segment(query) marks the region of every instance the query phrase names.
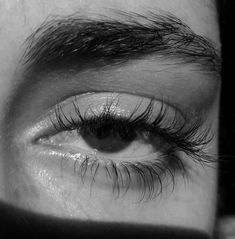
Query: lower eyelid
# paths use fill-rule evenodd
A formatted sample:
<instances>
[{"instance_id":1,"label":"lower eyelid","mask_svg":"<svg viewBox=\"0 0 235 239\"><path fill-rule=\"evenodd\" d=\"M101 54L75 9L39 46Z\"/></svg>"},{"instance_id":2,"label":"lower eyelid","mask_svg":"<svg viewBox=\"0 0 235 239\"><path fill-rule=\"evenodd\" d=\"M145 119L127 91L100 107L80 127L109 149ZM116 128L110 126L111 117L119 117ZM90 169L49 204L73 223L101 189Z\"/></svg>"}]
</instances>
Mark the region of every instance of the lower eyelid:
<instances>
[{"instance_id":1,"label":"lower eyelid","mask_svg":"<svg viewBox=\"0 0 235 239\"><path fill-rule=\"evenodd\" d=\"M131 164L132 163L127 163L117 164L111 160L101 163L95 161L83 155L65 153L64 150L48 148L43 148L38 148L36 155L34 151L34 157L36 156L37 160L42 167L43 168L51 169L54 175L53 178L63 177L65 180L70 178L79 179L81 187L84 184L92 188L92 187L103 188L113 191L113 195L116 197L126 194L128 190L138 192L137 201L153 199L162 191L165 184L173 186L174 181L173 178L173 172L177 169L169 165L168 164L166 156L162 155L162 159L156 159L151 162ZM149 172L155 167L154 171L152 171L152 177ZM86 159L88 163L84 163ZM141 174L139 170L143 172Z\"/></svg>"},{"instance_id":2,"label":"lower eyelid","mask_svg":"<svg viewBox=\"0 0 235 239\"><path fill-rule=\"evenodd\" d=\"M45 144L41 144L41 146L37 147L38 151L37 156L39 156L39 160L43 165L43 167L52 168L53 172L57 172L57 178L62 172L62 175L71 175L68 177L74 176L81 182L87 184L92 189L93 187L111 189L115 197L118 197L127 193L127 191L134 191L138 192L137 201L142 200L147 200L155 198L163 189L165 183L173 186L174 181L173 177L176 167L169 164L167 156L158 154L155 158L146 162L141 161L136 163L124 162L119 163L114 160L96 161L98 164L94 164L95 160L91 157L87 157L86 152L78 153L70 153L64 149L55 145L54 148L50 145ZM83 163L87 160L87 165Z\"/></svg>"}]
</instances>

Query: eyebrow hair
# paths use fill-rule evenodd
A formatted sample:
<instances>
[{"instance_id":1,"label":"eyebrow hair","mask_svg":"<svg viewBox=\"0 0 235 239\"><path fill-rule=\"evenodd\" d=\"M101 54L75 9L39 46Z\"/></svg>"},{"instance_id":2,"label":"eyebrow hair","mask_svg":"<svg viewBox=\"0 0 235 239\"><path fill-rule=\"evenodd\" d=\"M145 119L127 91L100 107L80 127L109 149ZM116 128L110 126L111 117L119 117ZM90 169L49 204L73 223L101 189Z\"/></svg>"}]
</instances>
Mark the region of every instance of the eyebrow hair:
<instances>
[{"instance_id":1,"label":"eyebrow hair","mask_svg":"<svg viewBox=\"0 0 235 239\"><path fill-rule=\"evenodd\" d=\"M184 23L176 17L170 14L156 14L152 12L148 12L146 16L135 13L118 12L119 19L105 17L101 18L90 18L81 16L75 14L65 17L54 17L50 20L45 21L39 28L28 37L26 41L27 47L23 57L24 64L28 65L32 69L42 69L85 65L90 63L99 66L116 64L120 64L135 59L139 59L149 55L153 55L162 60L172 60L177 64L196 64L200 70L207 72L220 72L220 58L218 52L213 45L211 41L201 36L196 34Z\"/></svg>"}]
</instances>

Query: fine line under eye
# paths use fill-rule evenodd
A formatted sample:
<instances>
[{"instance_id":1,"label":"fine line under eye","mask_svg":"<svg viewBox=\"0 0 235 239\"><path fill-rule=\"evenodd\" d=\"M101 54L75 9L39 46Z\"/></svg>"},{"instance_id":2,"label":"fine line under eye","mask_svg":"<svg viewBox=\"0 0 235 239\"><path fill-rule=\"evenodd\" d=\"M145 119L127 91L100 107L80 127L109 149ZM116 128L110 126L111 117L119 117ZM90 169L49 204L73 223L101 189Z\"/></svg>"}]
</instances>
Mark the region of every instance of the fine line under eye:
<instances>
[{"instance_id":1,"label":"fine line under eye","mask_svg":"<svg viewBox=\"0 0 235 239\"><path fill-rule=\"evenodd\" d=\"M102 157L87 153L82 160L79 158L78 168L74 170L80 177L83 182L89 173L91 180L91 187L95 184L97 175L101 172L105 173L112 186L113 193L116 195L124 194L130 189L139 190L141 200L154 198L162 192L164 181L171 181L174 188L175 176L177 172L184 176L187 175L187 169L185 163L181 158L179 153L183 153L187 155L196 162L203 164L214 162L213 158L205 153L204 148L212 138L209 128L202 130L202 121L198 120L186 128L186 123L178 122L179 120L177 113L171 114L169 108L161 101L157 116L153 114L155 100L151 99L140 114L137 113L142 103L137 103L133 110L128 116L124 116L115 111L118 102L114 100L108 100L100 112L89 111L93 113L81 112L79 104L75 98L72 104L72 109L73 113L65 111L61 105L55 106L55 117L52 123L57 135L61 132L75 132L79 135L85 138L91 135L91 139L96 138L95 142L99 142L107 137L115 137L118 135L118 143L123 142L130 142L135 140L137 136L147 138L146 142L151 143L153 138L158 138L161 143L160 151L151 159L141 159L137 157L130 162L127 157L117 161L110 153L108 156Z\"/></svg>"}]
</instances>

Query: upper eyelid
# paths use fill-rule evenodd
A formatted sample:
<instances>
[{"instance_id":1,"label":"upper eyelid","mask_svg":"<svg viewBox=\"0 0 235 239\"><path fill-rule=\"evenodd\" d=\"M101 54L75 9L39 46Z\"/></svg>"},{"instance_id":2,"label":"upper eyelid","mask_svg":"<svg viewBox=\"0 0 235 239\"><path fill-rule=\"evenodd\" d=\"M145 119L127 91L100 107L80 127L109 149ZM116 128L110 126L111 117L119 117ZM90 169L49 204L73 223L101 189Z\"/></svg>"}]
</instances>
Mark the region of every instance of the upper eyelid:
<instances>
[{"instance_id":1,"label":"upper eyelid","mask_svg":"<svg viewBox=\"0 0 235 239\"><path fill-rule=\"evenodd\" d=\"M92 91L93 92L87 92L81 93L78 95L74 95L70 96L61 102L58 103L54 106L52 106L50 112L54 111L55 107L59 107L62 108L67 105L72 103L75 107L76 107L75 103L80 96L86 96L84 97L94 94L98 94L102 95L103 94L107 94L111 96L112 96L113 94L114 98L118 98L118 96L129 95L130 97L142 99L137 102L133 103L135 109L130 113L134 113L139 109L137 108L141 105L141 101L146 100L153 103L157 101L159 105L164 106L164 108L171 108L176 110L174 111L179 113L178 114L186 121L188 121L191 117L192 119L192 112L188 112L186 109L182 110L182 108L178 107L178 105L171 103L171 101L165 96L160 97L156 98L147 96L140 94L135 94L127 92L100 91L96 92ZM111 102L107 102L107 106L109 107Z\"/></svg>"},{"instance_id":2,"label":"upper eyelid","mask_svg":"<svg viewBox=\"0 0 235 239\"><path fill-rule=\"evenodd\" d=\"M128 116L125 122L133 122L139 119L145 126L146 131L148 129L147 125L152 127L155 122L158 129L158 134L162 130L162 134L165 136L170 133L172 137L167 137L170 142L175 140L181 135L186 139L188 139L196 137L197 132L201 130L203 123L202 119L198 118L188 123L185 119L182 119L180 115L177 111L173 111L173 117L168 115L169 109L167 105L164 109L164 102L160 102L160 109L157 114L154 118L155 119L152 123L148 122L149 117L151 116L153 107L154 100L151 98L149 102L142 113L135 118L132 114L135 110ZM97 115L91 115L91 117L86 118L86 116L80 115L79 106L75 106L76 115L79 119L74 118L74 120L70 115L66 115L63 111L63 109L59 107L57 112L56 108L55 111L56 118L55 119L55 123L52 122L53 126L56 126L56 123L58 123L59 127L58 131L65 130L70 130L75 129L83 125L80 121L84 121L86 125L88 121L93 118L98 122L100 118L100 120L105 120L106 117L110 115L114 119L118 120L118 118L115 114L115 112L113 116L109 111L102 111ZM206 130L197 137L198 141L194 141L194 147L198 147L208 144L212 139L211 135L210 128L205 127L204 130ZM103 113L105 118L102 118ZM175 144L180 147L180 144ZM122 120L126 118L121 117ZM170 117L168 122L166 120ZM149 130L155 130L150 128L149 128ZM182 144L182 150L184 147ZM112 103L108 106L112 105ZM64 116L64 120L62 119Z\"/></svg>"},{"instance_id":3,"label":"upper eyelid","mask_svg":"<svg viewBox=\"0 0 235 239\"><path fill-rule=\"evenodd\" d=\"M61 108L62 109L66 108L68 106L72 106L72 110L75 114L73 103L81 97L85 97L85 98L90 95L103 95L107 96L107 93L109 96L114 95L116 96L121 95L125 95L132 98L133 100L133 105L132 103L133 109L139 104L137 103L141 101L137 101L136 103L136 99L143 99L147 100L146 106L148 105L150 101L158 102L157 104L161 105L164 103L163 102L155 100L156 99L147 98L137 95L128 94L124 93L110 92L87 92L80 95L78 95L72 96L61 102L50 108L46 113L42 115L37 119L36 119L34 124L27 129L26 130L24 135L26 135L21 138L25 138L28 140L26 141L31 141L35 142L43 135L45 135L45 133L49 134L53 133L53 129L51 126L52 122L56 122L56 118L57 109ZM70 116L65 114L65 117L70 117ZM76 114L75 119L78 120ZM106 103L106 100L102 101ZM86 110L90 107L86 108L84 109ZM143 110L145 110L145 107L143 107ZM133 110L132 111L129 113L133 113ZM66 112L61 111L61 112L65 113Z\"/></svg>"},{"instance_id":4,"label":"upper eyelid","mask_svg":"<svg viewBox=\"0 0 235 239\"><path fill-rule=\"evenodd\" d=\"M72 105L72 111L75 111L80 117L84 118L91 118L95 116L99 117L106 113L106 115L110 115L125 117L133 119L133 120L143 114L150 116L154 114L163 114L168 111L170 111L179 117L186 123L187 119L183 113L176 107L170 105L162 99L158 100L153 98L147 98L137 95L123 93L111 92L105 92L99 93L92 92L94 93L87 93L77 96L70 97L70 98L55 106L53 111L56 113L60 113L65 117L63 110L67 105ZM92 99L93 96L95 96L94 100L98 102L98 106L90 104L89 97ZM131 103L129 102L130 107L126 107L126 100L132 100ZM86 106L81 106L79 100L80 96L83 101L82 105L85 103ZM85 108L82 113L80 110L81 108Z\"/></svg>"},{"instance_id":5,"label":"upper eyelid","mask_svg":"<svg viewBox=\"0 0 235 239\"><path fill-rule=\"evenodd\" d=\"M139 104L136 101L136 99L144 99L148 100L148 102L152 101L156 102L160 105L166 104L166 107L174 109L182 119L182 121L189 122L189 125L194 122L189 121L190 117L187 116L187 111L182 112L180 109L173 105L173 106L163 99L162 98L159 100L151 98L148 98L141 96L133 94L118 92L86 92L79 95L75 95L71 96L63 101L52 107L44 114L34 121L35 123L31 126L30 126L24 131L24 135L21 139L25 138L27 142L35 142L43 135L47 132L48 134L52 133L51 122L53 121L50 117L54 118L55 116L55 107L58 106L63 107L67 105L71 104L82 96L82 97L86 97L93 94L102 95L114 95L115 97L125 95L127 95L133 98L134 100L133 104L134 108ZM48 119L50 119L45 121L46 117Z\"/></svg>"}]
</instances>

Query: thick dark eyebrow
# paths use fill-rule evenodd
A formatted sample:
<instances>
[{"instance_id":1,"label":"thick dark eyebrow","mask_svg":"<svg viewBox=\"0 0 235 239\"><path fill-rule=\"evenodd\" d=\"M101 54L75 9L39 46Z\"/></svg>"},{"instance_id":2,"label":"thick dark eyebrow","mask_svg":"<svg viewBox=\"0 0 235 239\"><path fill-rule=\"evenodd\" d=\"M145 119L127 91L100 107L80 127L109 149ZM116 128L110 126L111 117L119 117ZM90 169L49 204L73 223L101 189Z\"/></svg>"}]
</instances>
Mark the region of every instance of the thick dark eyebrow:
<instances>
[{"instance_id":1,"label":"thick dark eyebrow","mask_svg":"<svg viewBox=\"0 0 235 239\"><path fill-rule=\"evenodd\" d=\"M153 55L162 60L170 60L178 64L196 64L200 70L208 72L220 72L220 57L211 41L201 36L196 34L184 23L176 17L170 14L161 15L150 12L145 16L133 13L128 13L118 12L119 20L106 17L102 17L101 19L82 17L77 14L65 17L55 17L44 22L34 33L30 35L26 41L27 47L22 61L31 69L39 69L44 70L50 68L56 68L87 65L87 63L99 66L117 64L121 64L130 60L142 58L148 55Z\"/></svg>"}]
</instances>

